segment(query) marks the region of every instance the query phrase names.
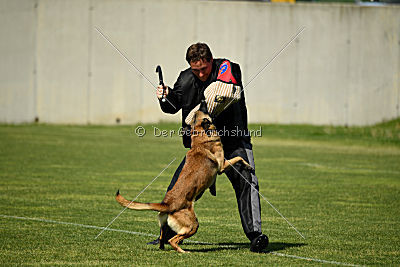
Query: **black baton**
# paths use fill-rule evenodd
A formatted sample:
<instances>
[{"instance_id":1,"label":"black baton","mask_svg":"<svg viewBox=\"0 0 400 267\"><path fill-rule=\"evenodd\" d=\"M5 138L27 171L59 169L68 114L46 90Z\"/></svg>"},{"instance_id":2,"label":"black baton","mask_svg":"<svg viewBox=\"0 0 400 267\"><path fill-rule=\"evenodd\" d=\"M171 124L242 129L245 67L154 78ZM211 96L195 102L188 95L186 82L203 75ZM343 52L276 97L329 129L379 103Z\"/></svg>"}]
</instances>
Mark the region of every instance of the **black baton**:
<instances>
[{"instance_id":1,"label":"black baton","mask_svg":"<svg viewBox=\"0 0 400 267\"><path fill-rule=\"evenodd\" d=\"M162 85L163 87L162 102L165 102L166 101L165 96L165 91L166 89L164 85L162 71L160 66L159 64L156 68L156 72L158 73L159 77L159 85Z\"/></svg>"}]
</instances>

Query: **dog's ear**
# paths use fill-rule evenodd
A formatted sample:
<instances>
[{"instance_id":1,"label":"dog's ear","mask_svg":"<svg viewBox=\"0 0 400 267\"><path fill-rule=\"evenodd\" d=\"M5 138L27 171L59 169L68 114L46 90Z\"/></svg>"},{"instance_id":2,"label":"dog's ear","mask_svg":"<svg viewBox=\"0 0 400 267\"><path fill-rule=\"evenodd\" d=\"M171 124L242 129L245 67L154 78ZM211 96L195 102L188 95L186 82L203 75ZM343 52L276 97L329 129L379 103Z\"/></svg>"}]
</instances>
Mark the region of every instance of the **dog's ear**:
<instances>
[{"instance_id":1,"label":"dog's ear","mask_svg":"<svg viewBox=\"0 0 400 267\"><path fill-rule=\"evenodd\" d=\"M202 128L207 131L210 127L212 123L211 122L208 118L204 118L201 124Z\"/></svg>"},{"instance_id":2,"label":"dog's ear","mask_svg":"<svg viewBox=\"0 0 400 267\"><path fill-rule=\"evenodd\" d=\"M205 100L201 100L200 106L199 110L206 114L210 114L208 112L207 104Z\"/></svg>"},{"instance_id":3,"label":"dog's ear","mask_svg":"<svg viewBox=\"0 0 400 267\"><path fill-rule=\"evenodd\" d=\"M195 112L192 119L190 123L191 126L194 126L196 122L196 118L197 116L196 112Z\"/></svg>"}]
</instances>

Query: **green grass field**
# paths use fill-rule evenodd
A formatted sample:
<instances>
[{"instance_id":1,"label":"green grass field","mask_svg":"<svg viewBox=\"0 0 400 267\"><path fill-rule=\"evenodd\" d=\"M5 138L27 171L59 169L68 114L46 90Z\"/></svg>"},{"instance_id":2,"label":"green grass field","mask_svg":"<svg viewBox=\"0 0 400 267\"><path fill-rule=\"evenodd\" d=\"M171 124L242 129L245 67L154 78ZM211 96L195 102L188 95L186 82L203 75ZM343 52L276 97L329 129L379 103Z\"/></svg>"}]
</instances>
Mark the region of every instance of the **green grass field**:
<instances>
[{"instance_id":1,"label":"green grass field","mask_svg":"<svg viewBox=\"0 0 400 267\"><path fill-rule=\"evenodd\" d=\"M249 243L242 231L233 190L227 178L223 175L217 178L217 198L205 193L195 206L200 224L197 234L181 246L191 254L178 254L168 245L164 251L145 244L158 234L157 213L126 210L110 227L113 231L105 231L98 239L94 238L122 209L113 198L118 188L125 197L132 199L175 158L171 165L137 200L145 202L157 202L161 201L174 171L186 152L176 134L171 137L154 137L152 125L146 125L147 135L141 138L135 136L135 126L100 126L0 125L0 265L132 265L187 266L222 265L226 266L351 264L360 265L399 265L400 258L400 119L371 127L355 128L298 125L294 126L262 125L262 137L253 138L256 167L261 192L307 239L303 239L262 199L263 231L270 237L270 244L265 253L257 254L249 252ZM158 124L157 129L176 130L177 124ZM252 125L255 130L260 125Z\"/></svg>"}]
</instances>

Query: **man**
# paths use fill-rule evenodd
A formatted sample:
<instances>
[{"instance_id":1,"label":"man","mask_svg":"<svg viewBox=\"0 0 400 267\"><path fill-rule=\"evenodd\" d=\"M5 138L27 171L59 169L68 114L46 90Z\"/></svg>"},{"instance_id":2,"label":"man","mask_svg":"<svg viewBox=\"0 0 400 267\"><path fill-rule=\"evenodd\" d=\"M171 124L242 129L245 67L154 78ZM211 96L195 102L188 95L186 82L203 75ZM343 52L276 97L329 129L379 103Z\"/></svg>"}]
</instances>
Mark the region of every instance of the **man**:
<instances>
[{"instance_id":1,"label":"man","mask_svg":"<svg viewBox=\"0 0 400 267\"><path fill-rule=\"evenodd\" d=\"M191 67L181 72L173 88L159 86L156 93L159 100L160 106L163 112L175 114L182 108L182 126L185 131L183 131L183 143L186 148L190 148L191 137L184 133L189 133L190 126L185 123L185 119L192 109L198 105L204 97L204 90L213 82L220 78L222 74L229 70L232 76L228 82L234 83L242 88L241 73L239 65L228 61L224 59L213 59L212 54L208 46L204 43L196 43L189 47L186 54L186 60ZM246 170L239 165L235 165L235 169L231 168L226 174L232 184L235 191L241 220L243 229L247 237L251 242L250 250L254 252L259 252L268 246L268 237L262 233L261 226L261 212L259 196L255 188L258 190L258 180L254 172L250 172ZM226 160L236 156L240 156L244 159L254 168L254 161L250 139L247 127L247 111L244 93L242 90L241 99L237 102L232 104L219 114L213 121L217 128L222 133L221 138ZM168 190L172 188L179 176L185 162L184 158L174 175ZM215 186L211 186L209 191L215 196ZM160 101L165 97L167 101ZM233 132L237 134L223 134ZM148 244L153 244L158 242L151 242ZM250 186L249 181L254 187Z\"/></svg>"}]
</instances>

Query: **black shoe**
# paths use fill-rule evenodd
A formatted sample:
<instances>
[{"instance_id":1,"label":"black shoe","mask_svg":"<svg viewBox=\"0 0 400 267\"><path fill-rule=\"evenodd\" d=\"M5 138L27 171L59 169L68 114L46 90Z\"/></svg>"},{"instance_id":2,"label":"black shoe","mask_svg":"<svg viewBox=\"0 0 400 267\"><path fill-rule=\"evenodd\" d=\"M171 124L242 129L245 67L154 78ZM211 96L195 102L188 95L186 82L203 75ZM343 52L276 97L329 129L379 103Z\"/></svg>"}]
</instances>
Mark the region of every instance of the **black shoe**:
<instances>
[{"instance_id":1,"label":"black shoe","mask_svg":"<svg viewBox=\"0 0 400 267\"><path fill-rule=\"evenodd\" d=\"M269 244L269 240L267 236L263 234L260 235L252 240L250 248L250 251L255 252L260 252L265 249L268 245Z\"/></svg>"},{"instance_id":2,"label":"black shoe","mask_svg":"<svg viewBox=\"0 0 400 267\"><path fill-rule=\"evenodd\" d=\"M156 239L147 243L147 245L158 245L160 241L159 242L159 238Z\"/></svg>"}]
</instances>

